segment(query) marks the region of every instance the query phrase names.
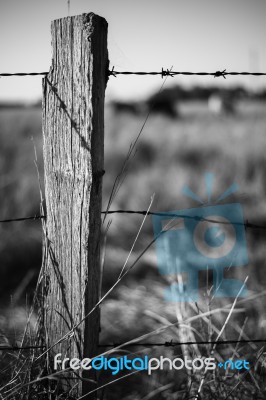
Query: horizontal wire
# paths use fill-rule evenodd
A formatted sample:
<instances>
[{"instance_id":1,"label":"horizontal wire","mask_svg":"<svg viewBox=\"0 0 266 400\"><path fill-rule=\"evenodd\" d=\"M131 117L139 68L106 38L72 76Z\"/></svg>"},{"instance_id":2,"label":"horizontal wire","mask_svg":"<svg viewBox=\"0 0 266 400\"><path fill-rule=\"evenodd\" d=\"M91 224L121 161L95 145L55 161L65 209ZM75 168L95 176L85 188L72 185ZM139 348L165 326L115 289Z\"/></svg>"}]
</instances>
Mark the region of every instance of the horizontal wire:
<instances>
[{"instance_id":1,"label":"horizontal wire","mask_svg":"<svg viewBox=\"0 0 266 400\"><path fill-rule=\"evenodd\" d=\"M47 216L39 215L34 215L36 216L23 217L19 218L11 219L0 220L0 223L19 222L22 221L30 220L34 220L45 219L46 217Z\"/></svg>"},{"instance_id":2,"label":"horizontal wire","mask_svg":"<svg viewBox=\"0 0 266 400\"><path fill-rule=\"evenodd\" d=\"M4 77L19 76L33 76L44 75L48 75L48 72L31 72L29 73L0 73L0 77Z\"/></svg>"},{"instance_id":3,"label":"horizontal wire","mask_svg":"<svg viewBox=\"0 0 266 400\"><path fill-rule=\"evenodd\" d=\"M110 211L102 211L101 214L125 214L148 215L154 215L167 217L178 218L190 219L198 221L203 221L213 223L218 223L224 225L230 225L243 226L248 229L266 229L266 226L254 224L247 221L243 223L241 222L232 222L234 221L228 222L215 220L206 218L199 216L193 216L178 214L173 213L175 212L153 212L149 211L149 212L145 211L123 210L114 210ZM31 217L0 220L0 223L21 222L19 221L36 220L44 219L47 217L44 215L29 216Z\"/></svg>"},{"instance_id":4,"label":"horizontal wire","mask_svg":"<svg viewBox=\"0 0 266 400\"><path fill-rule=\"evenodd\" d=\"M13 351L13 350L15 351L20 350L37 349L43 349L47 347L43 346L26 346L22 347L18 346L0 346L0 353L3 350L7 351L8 350Z\"/></svg>"},{"instance_id":5,"label":"horizontal wire","mask_svg":"<svg viewBox=\"0 0 266 400\"><path fill-rule=\"evenodd\" d=\"M196 76L204 76L223 77L224 79L228 76L236 76L240 75L245 76L266 76L266 73L262 72L233 72L235 71L230 72L225 69L221 71L209 72L201 72L179 71L174 71L167 69L162 68L161 72L155 71L157 72L131 71L116 71L113 66L112 70L108 70L108 76L112 76L117 77L117 75L137 75L141 76L150 75L159 75L163 78L167 76L173 77L178 75L191 76L195 75ZM20 72L18 73L0 73L0 77L24 76L44 76L48 75L48 72L34 72L24 73Z\"/></svg>"},{"instance_id":6,"label":"horizontal wire","mask_svg":"<svg viewBox=\"0 0 266 400\"><path fill-rule=\"evenodd\" d=\"M167 69L165 70L162 68L161 72L144 72L122 71L115 71L113 66L113 68L112 69L108 71L108 75L116 77L118 75L159 75L163 78L167 76L173 77L177 75L185 75L189 76L193 75L200 76L205 76L222 77L226 80L226 76L232 75L231 76L241 75L248 76L248 75L255 76L265 76L266 74L266 73L252 72L227 72L226 69L222 70L223 71L207 72L202 72L174 71Z\"/></svg>"},{"instance_id":7,"label":"horizontal wire","mask_svg":"<svg viewBox=\"0 0 266 400\"><path fill-rule=\"evenodd\" d=\"M266 343L266 339L252 339L246 340L236 340L214 341L196 341L178 342L174 342L173 340L160 343L146 342L148 343L123 343L103 344L99 344L98 347L114 347L122 346L124 347L143 346L170 347L173 347L185 345L201 345L214 344L218 345L235 344L242 343L240 344L255 343ZM45 346L27 346L23 347L15 346L7 346L1 347L0 345L0 351L5 350L22 350L46 348Z\"/></svg>"},{"instance_id":8,"label":"horizontal wire","mask_svg":"<svg viewBox=\"0 0 266 400\"><path fill-rule=\"evenodd\" d=\"M107 214L129 214L150 215L154 215L168 217L176 217L180 218L196 220L200 221L204 221L212 223L217 223L226 225L230 225L245 226L246 228L259 229L266 229L266 226L259 225L251 223L247 221L245 223L239 222L232 222L234 221L228 222L218 221L198 216L193 216L178 214L173 213L175 212L154 212L126 210L115 210L113 211L108 211ZM107 213L104 211L102 211L102 214Z\"/></svg>"},{"instance_id":9,"label":"horizontal wire","mask_svg":"<svg viewBox=\"0 0 266 400\"><path fill-rule=\"evenodd\" d=\"M220 345L242 343L266 343L266 339L243 340L245 339L241 340L237 340L215 341L196 341L180 342L168 341L160 343L148 343L150 342L144 343L129 343L124 345L123 343L104 344L100 344L99 347L115 347L122 346L126 347L139 346L154 346L158 347L162 346L167 347L172 347L186 345L198 345L213 344Z\"/></svg>"}]
</instances>

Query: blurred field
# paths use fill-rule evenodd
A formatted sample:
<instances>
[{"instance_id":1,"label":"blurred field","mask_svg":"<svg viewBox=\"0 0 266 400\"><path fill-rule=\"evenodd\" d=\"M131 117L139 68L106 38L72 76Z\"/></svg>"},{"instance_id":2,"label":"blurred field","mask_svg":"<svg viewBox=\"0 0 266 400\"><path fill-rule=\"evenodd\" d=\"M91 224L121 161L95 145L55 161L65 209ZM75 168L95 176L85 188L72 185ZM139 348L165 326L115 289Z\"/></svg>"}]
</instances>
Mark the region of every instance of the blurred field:
<instances>
[{"instance_id":1,"label":"blurred field","mask_svg":"<svg viewBox=\"0 0 266 400\"><path fill-rule=\"evenodd\" d=\"M187 102L180 105L180 118L172 119L158 114L150 116L137 145L136 151L128 166L127 175L110 209L146 210L154 193L152 211L168 211L199 206L194 201L182 196L182 186L187 185L205 201L207 200L203 178L204 172L213 172L216 176L213 199L217 198L235 181L240 187L240 191L229 198L230 202L237 201L242 203L246 220L266 226L266 104L257 102L241 102L235 115L211 115L206 103ZM41 110L37 109L0 110L0 219L38 214L40 198L37 175L34 161L33 136L37 151L41 176L42 164ZM123 342L177 320L177 305L164 303L162 291L167 285L167 279L158 273L154 244L103 304L101 310L102 320L101 343ZM24 306L27 292L30 297L41 263L41 223L36 221L0 225L0 266L2 315L0 329L8 328L9 334L13 329L7 316L12 307ZM145 118L127 113L115 114L111 106L107 104L105 127L105 171L103 193L103 210L106 209L114 181L122 166L130 145L135 139ZM113 215L106 218L112 221L107 238L103 282L103 294L114 284L126 259L142 221L143 217L131 215ZM266 230L247 230L247 238L250 263L247 267L236 268L236 275L243 280L249 274L248 288L251 294L258 293L266 289L265 266L265 246ZM244 302L244 310L236 318L232 317L234 324L226 329L224 338L238 338L246 316L245 331L246 336L265 337L266 322L265 297ZM152 221L148 217L127 265L129 266L153 239ZM116 385L113 396L108 391L110 399L123 395L128 399L139 398L121 383ZM180 340L178 330L172 328L164 333L147 339L158 342L171 339ZM213 317L212 326L222 327L227 314L221 313ZM202 311L209 309L208 297L204 290L198 306ZM206 340L216 333L200 328L196 323L195 327ZM36 275L30 275L25 288L21 282L29 270L35 271ZM213 300L211 307L232 303L232 298L220 302ZM195 315L197 309L185 305L186 316ZM163 376L160 383L165 384L170 377ZM157 385L150 380L147 384L153 388ZM133 378L132 386L139 378Z\"/></svg>"},{"instance_id":2,"label":"blurred field","mask_svg":"<svg viewBox=\"0 0 266 400\"><path fill-rule=\"evenodd\" d=\"M41 170L42 164L41 109L6 109L0 111L0 220L39 214L40 198L36 168L34 164L35 157L34 152L34 142L37 150ZM17 290L19 291L21 282L29 270L34 270L37 274L41 261L41 226L39 222L30 222L0 224L0 252L1 304L7 304L12 302L12 296L16 296ZM25 301L25 291L20 299Z\"/></svg>"}]
</instances>

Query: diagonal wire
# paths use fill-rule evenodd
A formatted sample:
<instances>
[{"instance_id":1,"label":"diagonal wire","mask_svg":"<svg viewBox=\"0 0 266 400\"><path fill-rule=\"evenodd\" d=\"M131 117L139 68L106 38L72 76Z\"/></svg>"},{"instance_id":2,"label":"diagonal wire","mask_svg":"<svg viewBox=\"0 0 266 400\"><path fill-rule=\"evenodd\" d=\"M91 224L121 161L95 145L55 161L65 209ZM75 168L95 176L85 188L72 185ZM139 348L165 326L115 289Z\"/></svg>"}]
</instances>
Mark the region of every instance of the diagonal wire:
<instances>
[{"instance_id":1,"label":"diagonal wire","mask_svg":"<svg viewBox=\"0 0 266 400\"><path fill-rule=\"evenodd\" d=\"M129 162L134 155L133 152L136 148L140 137L141 136L146 125L149 119L151 113L154 107L154 104L152 104L136 137L134 141L130 145L130 147L126 157L123 164L122 168L120 172L115 179L111 192L107 206L107 211L103 219L103 224L104 224L107 214L107 212L109 212L111 205L121 187L121 186L125 179ZM162 84L159 89L158 94L160 94L161 93L166 82L168 77L166 76ZM172 68L173 67L171 67L170 72Z\"/></svg>"}]
</instances>

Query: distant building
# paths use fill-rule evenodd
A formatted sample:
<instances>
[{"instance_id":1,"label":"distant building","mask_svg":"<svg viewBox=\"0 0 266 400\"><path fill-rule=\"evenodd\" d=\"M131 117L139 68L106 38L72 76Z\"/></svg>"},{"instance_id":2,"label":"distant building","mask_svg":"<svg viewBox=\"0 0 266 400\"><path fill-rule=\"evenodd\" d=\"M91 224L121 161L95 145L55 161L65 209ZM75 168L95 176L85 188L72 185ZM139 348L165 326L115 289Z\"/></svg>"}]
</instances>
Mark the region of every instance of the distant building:
<instances>
[{"instance_id":1,"label":"distant building","mask_svg":"<svg viewBox=\"0 0 266 400\"><path fill-rule=\"evenodd\" d=\"M208 103L208 107L211 112L216 115L227 114L235 114L236 110L236 106L234 97L227 94L220 94L216 93L218 94L212 94L209 96Z\"/></svg>"}]
</instances>

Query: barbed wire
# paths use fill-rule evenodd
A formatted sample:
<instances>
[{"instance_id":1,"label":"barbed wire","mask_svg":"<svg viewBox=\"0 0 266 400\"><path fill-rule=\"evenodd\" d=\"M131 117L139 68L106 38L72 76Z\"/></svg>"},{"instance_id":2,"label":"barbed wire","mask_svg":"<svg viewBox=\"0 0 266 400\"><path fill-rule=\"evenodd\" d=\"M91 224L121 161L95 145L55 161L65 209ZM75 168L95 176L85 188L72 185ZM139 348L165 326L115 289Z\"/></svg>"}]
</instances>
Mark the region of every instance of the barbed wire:
<instances>
[{"instance_id":1,"label":"barbed wire","mask_svg":"<svg viewBox=\"0 0 266 400\"><path fill-rule=\"evenodd\" d=\"M266 339L243 340L245 339L241 340L236 340L214 341L197 341L177 342L173 341L173 340L160 343L146 342L148 343L131 343L125 344L125 346L124 347L143 346L169 347L173 347L185 345L201 345L214 344L218 345L235 344L240 343L244 344L251 343L266 343ZM115 343L111 344L100 344L99 347L114 347L123 346L123 343Z\"/></svg>"},{"instance_id":2,"label":"barbed wire","mask_svg":"<svg viewBox=\"0 0 266 400\"><path fill-rule=\"evenodd\" d=\"M119 342L121 343L103 344L98 345L99 348L106 347L112 347L114 348L120 346L127 347L144 346L142 347L148 346L148 347L152 346L159 347L175 347L185 345L203 345L214 344L219 345L236 344L241 343L239 344L258 343L266 343L266 339L255 339L241 340L207 341L195 341L179 342L175 342L172 338L172 340L159 343L155 342L149 342L143 343L139 342L131 343L127 343ZM47 346L0 346L0 351L5 350L15 351L20 350L41 349L45 349Z\"/></svg>"},{"instance_id":3,"label":"barbed wire","mask_svg":"<svg viewBox=\"0 0 266 400\"><path fill-rule=\"evenodd\" d=\"M149 75L154 76L158 75L163 78L168 76L173 77L178 75L189 76L212 76L215 78L222 77L226 80L226 76L266 76L266 72L242 72L226 71L226 69L220 71L220 70L213 72L202 72L180 71L174 71L167 69L162 68L161 71L153 71L149 72L139 71L116 71L113 66L112 70L108 70L108 76L116 77L119 75L137 75L142 76ZM28 76L46 76L49 72L20 72L16 73L0 73L0 77Z\"/></svg>"},{"instance_id":4,"label":"barbed wire","mask_svg":"<svg viewBox=\"0 0 266 400\"><path fill-rule=\"evenodd\" d=\"M193 75L200 76L212 76L215 78L220 77L224 77L222 78L226 79L226 76L235 76L239 75L250 76L266 76L266 73L252 72L227 72L226 69L222 70L223 71L207 72L202 72L174 71L167 69L161 68L163 69L159 72L143 72L121 71L115 71L113 66L113 68L112 69L108 71L108 75L111 76L117 77L117 75L159 75L163 78L167 76L173 77L178 75L193 76Z\"/></svg>"},{"instance_id":5,"label":"barbed wire","mask_svg":"<svg viewBox=\"0 0 266 400\"><path fill-rule=\"evenodd\" d=\"M32 72L28 73L2 73L1 72L0 77L4 77L21 76L33 76L44 75L48 75L48 72Z\"/></svg>"},{"instance_id":6,"label":"barbed wire","mask_svg":"<svg viewBox=\"0 0 266 400\"><path fill-rule=\"evenodd\" d=\"M220 221L213 219L206 218L201 216L193 216L180 214L172 212L159 212L145 211L123 210L113 210L109 211L102 211L101 214L124 214L147 215L162 216L169 219L174 218L193 219L191 220L210 222L210 223L228 225L243 226L247 229L266 229L266 226L262 225L258 225L253 223L251 223L247 220L244 222L224 221ZM18 222L30 220L35 220L46 219L46 215L36 215L34 216L24 217L20 218L0 220L0 223L5 223Z\"/></svg>"},{"instance_id":7,"label":"barbed wire","mask_svg":"<svg viewBox=\"0 0 266 400\"><path fill-rule=\"evenodd\" d=\"M0 344L0 352L2 351L6 351L8 350L13 351L22 350L39 349L44 349L47 347L43 346L26 346L22 347L18 346L1 346Z\"/></svg>"},{"instance_id":8,"label":"barbed wire","mask_svg":"<svg viewBox=\"0 0 266 400\"><path fill-rule=\"evenodd\" d=\"M44 219L47 217L43 215L36 215L34 216L24 217L12 219L8 219L0 220L0 223L19 222L22 221L31 220L35 220Z\"/></svg>"},{"instance_id":9,"label":"barbed wire","mask_svg":"<svg viewBox=\"0 0 266 400\"><path fill-rule=\"evenodd\" d=\"M241 222L236 222L232 221L228 222L224 221L219 221L202 217L203 216L194 216L184 215L172 212L156 212L148 211L150 212L144 211L122 210L115 210L113 211L108 211L107 213L110 214L131 214L148 215L163 216L169 219L172 218L179 218L190 219L198 221L202 221L219 224L229 225L244 226L245 228L260 229L266 229L266 226L254 224L255 223L250 223L247 219L245 223ZM106 213L105 211L102 211L102 214Z\"/></svg>"}]
</instances>

